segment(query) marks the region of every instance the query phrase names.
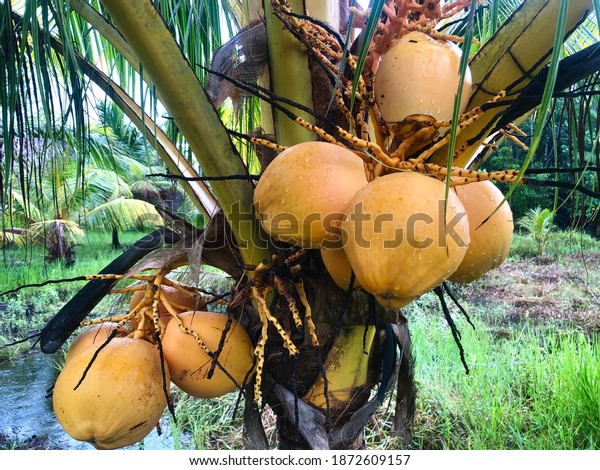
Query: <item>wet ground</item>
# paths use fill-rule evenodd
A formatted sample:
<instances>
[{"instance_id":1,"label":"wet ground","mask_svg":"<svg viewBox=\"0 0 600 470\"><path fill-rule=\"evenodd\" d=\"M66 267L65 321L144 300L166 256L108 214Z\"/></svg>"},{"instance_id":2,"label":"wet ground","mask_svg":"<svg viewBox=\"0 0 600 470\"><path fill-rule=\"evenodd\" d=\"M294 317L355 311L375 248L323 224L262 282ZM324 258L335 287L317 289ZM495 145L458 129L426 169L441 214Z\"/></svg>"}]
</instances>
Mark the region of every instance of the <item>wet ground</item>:
<instances>
[{"instance_id":1,"label":"wet ground","mask_svg":"<svg viewBox=\"0 0 600 470\"><path fill-rule=\"evenodd\" d=\"M32 350L13 361L6 361L0 365L0 436L0 449L64 449L77 450L94 449L92 445L85 442L76 441L64 432L54 415L51 398L47 398L49 391L53 385L58 373L54 366L55 356L43 354L37 350ZM160 449L173 449L173 444L166 425L161 422L163 433L160 437L155 429L141 444L129 448Z\"/></svg>"}]
</instances>

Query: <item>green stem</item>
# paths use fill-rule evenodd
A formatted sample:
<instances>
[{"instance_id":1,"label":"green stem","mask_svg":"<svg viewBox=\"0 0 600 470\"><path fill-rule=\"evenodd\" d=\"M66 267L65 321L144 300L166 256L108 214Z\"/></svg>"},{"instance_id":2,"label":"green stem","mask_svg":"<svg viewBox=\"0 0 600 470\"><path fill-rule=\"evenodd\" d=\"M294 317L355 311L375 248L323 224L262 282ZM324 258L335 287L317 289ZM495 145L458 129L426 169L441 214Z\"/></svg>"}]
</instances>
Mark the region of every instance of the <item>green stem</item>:
<instances>
[{"instance_id":1,"label":"green stem","mask_svg":"<svg viewBox=\"0 0 600 470\"><path fill-rule=\"evenodd\" d=\"M265 16L269 54L269 69L271 84L271 90L278 95L309 107L313 109L312 94L312 78L310 73L308 56L300 43L290 34L276 15L269 0L264 0ZM273 118L277 141L281 145L289 146L302 142L316 140L316 136L291 120L281 112L273 109ZM303 0L290 0L290 6L294 12L304 12ZM310 123L314 123L314 119L303 112L292 111Z\"/></svg>"},{"instance_id":2,"label":"green stem","mask_svg":"<svg viewBox=\"0 0 600 470\"><path fill-rule=\"evenodd\" d=\"M125 2L118 0L103 0L104 5L155 86L163 104L184 136L206 176L215 176L248 173L246 168L232 143L226 130L189 63L150 0L132 0ZM269 259L270 255L252 211L253 185L250 181L229 180L212 182L211 188L226 215L245 263L256 264L264 259Z\"/></svg>"},{"instance_id":3,"label":"green stem","mask_svg":"<svg viewBox=\"0 0 600 470\"><path fill-rule=\"evenodd\" d=\"M69 6L74 11L93 27L99 33L105 38L134 69L139 69L139 61L126 41L112 25L97 11L87 3L82 0L69 0Z\"/></svg>"}]
</instances>

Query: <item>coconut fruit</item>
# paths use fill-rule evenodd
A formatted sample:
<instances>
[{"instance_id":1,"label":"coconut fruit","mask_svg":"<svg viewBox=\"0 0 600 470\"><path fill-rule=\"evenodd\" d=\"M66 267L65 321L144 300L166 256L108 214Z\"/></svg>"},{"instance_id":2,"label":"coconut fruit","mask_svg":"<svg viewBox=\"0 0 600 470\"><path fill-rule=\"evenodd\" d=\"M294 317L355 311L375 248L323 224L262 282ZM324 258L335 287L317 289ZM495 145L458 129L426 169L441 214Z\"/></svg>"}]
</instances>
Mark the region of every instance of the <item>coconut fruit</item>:
<instances>
[{"instance_id":1,"label":"coconut fruit","mask_svg":"<svg viewBox=\"0 0 600 470\"><path fill-rule=\"evenodd\" d=\"M341 226L344 249L361 287L374 295L382 306L392 309L399 309L447 279L457 268L465 255L469 239L469 224L462 204L454 192L450 191L445 222L445 185L438 180L418 173L407 172L389 174L376 179L359 191L349 204Z\"/></svg>"},{"instance_id":2,"label":"coconut fruit","mask_svg":"<svg viewBox=\"0 0 600 470\"><path fill-rule=\"evenodd\" d=\"M254 193L254 202L256 215L265 231L277 240L306 248L334 247L340 245L339 223L347 205L358 189L366 185L367 181L362 159L346 148L325 142L305 142L290 147L277 156L262 174Z\"/></svg>"},{"instance_id":3,"label":"coconut fruit","mask_svg":"<svg viewBox=\"0 0 600 470\"><path fill-rule=\"evenodd\" d=\"M108 338L113 331L118 328L118 330L115 337L120 337L127 336L131 331L124 327L119 328L118 323L112 322L104 322L85 329L74 338L70 345L65 358L65 364L69 361L83 350L90 346L95 344L98 349Z\"/></svg>"},{"instance_id":4,"label":"coconut fruit","mask_svg":"<svg viewBox=\"0 0 600 470\"><path fill-rule=\"evenodd\" d=\"M253 346L245 329L236 320L232 320L218 357L219 364L227 371L228 376L217 365L211 378L207 377L212 364L212 359L199 345L193 335L184 332L176 321L170 322L167 326L162 342L164 356L169 366L172 382L185 392L195 397L212 398L232 392L238 389L237 385L243 386L252 376L249 372L253 370ZM228 319L227 315L217 313L198 311L190 311L179 315L184 327L195 332L210 351L215 354L219 348L223 332L227 324Z\"/></svg>"},{"instance_id":5,"label":"coconut fruit","mask_svg":"<svg viewBox=\"0 0 600 470\"><path fill-rule=\"evenodd\" d=\"M198 305L198 295L186 295L176 288L168 285L161 285L160 288L162 293L166 298L169 303L177 313L182 313L186 311L194 310L203 306L203 302ZM173 318L161 300L158 304L159 322L160 327L164 329L169 321ZM141 302L145 295L145 290L140 290L133 293L130 299L129 310L130 312ZM133 318L130 322L132 329L137 329L139 322L139 318Z\"/></svg>"},{"instance_id":6,"label":"coconut fruit","mask_svg":"<svg viewBox=\"0 0 600 470\"><path fill-rule=\"evenodd\" d=\"M164 386L160 355L157 349L147 341L128 338L113 338L102 350L88 369L91 360L97 350L96 345L91 345L78 353L67 363L58 376L53 391L53 405L56 416L63 429L76 440L89 442L99 449L113 449L130 445L144 438L158 423L167 403ZM168 370L165 365L165 380L169 381ZM87 368L85 379L77 386Z\"/></svg>"},{"instance_id":7,"label":"coconut fruit","mask_svg":"<svg viewBox=\"0 0 600 470\"><path fill-rule=\"evenodd\" d=\"M337 249L321 249L320 251L323 262L327 271L335 283L341 288L345 290L349 289L352 272L352 268L345 252L342 248ZM355 276L353 283L353 288L357 289L361 287Z\"/></svg>"},{"instance_id":8,"label":"coconut fruit","mask_svg":"<svg viewBox=\"0 0 600 470\"><path fill-rule=\"evenodd\" d=\"M504 199L502 192L491 181L485 181L458 186L453 189L464 206L469 220L470 232L470 242L465 257L455 272L450 276L449 280L462 283L468 283L481 277L488 271L497 267L504 261L509 251L512 241L514 228L513 221L513 215L509 205Z\"/></svg>"},{"instance_id":9,"label":"coconut fruit","mask_svg":"<svg viewBox=\"0 0 600 470\"><path fill-rule=\"evenodd\" d=\"M400 122L412 115L428 115L439 121L452 119L455 97L459 89L461 51L454 43L447 41L439 41L422 32L413 31L406 34L383 56L376 73L374 85L376 101L383 120L388 123ZM461 99L461 113L466 107L470 96L471 78L470 71L467 67Z\"/></svg>"}]
</instances>

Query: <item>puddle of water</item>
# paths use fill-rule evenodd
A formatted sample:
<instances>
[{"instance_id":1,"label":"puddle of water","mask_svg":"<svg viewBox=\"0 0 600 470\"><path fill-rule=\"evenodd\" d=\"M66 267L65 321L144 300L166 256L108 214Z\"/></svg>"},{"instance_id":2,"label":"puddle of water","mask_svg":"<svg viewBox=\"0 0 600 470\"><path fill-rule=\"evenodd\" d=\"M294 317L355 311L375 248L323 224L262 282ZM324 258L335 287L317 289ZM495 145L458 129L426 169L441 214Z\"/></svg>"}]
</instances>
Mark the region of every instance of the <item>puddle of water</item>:
<instances>
[{"instance_id":1,"label":"puddle of water","mask_svg":"<svg viewBox=\"0 0 600 470\"><path fill-rule=\"evenodd\" d=\"M56 419L53 411L51 398L46 398L47 392L53 385L58 374L54 366L55 356L43 354L37 350L32 351L13 361L7 361L0 365L0 431L11 438L25 439L34 435L41 436L48 435L52 443L63 449L79 450L94 449L92 445L84 442L76 441L66 434ZM161 420L162 434L159 436L155 428L142 442L124 449L130 449L169 450L174 448L173 438L165 419Z\"/></svg>"}]
</instances>

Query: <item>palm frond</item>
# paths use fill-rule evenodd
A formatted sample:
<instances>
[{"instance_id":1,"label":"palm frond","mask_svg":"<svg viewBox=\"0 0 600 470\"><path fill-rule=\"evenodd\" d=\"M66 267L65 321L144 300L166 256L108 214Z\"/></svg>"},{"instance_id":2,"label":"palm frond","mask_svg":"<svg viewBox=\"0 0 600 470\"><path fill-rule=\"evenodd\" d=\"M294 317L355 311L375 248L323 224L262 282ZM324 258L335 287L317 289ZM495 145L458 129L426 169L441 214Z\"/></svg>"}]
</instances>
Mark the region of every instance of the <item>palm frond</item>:
<instances>
[{"instance_id":1,"label":"palm frond","mask_svg":"<svg viewBox=\"0 0 600 470\"><path fill-rule=\"evenodd\" d=\"M110 231L115 230L123 231L151 227L155 227L164 225L161 217L152 204L136 199L120 198L109 201L94 208L86 212L86 226L91 229L98 231Z\"/></svg>"},{"instance_id":2,"label":"palm frond","mask_svg":"<svg viewBox=\"0 0 600 470\"><path fill-rule=\"evenodd\" d=\"M177 39L156 14L154 5L148 0L137 0L128 2L104 1L104 3L126 39L140 60L145 70L152 79L160 97L169 113L173 116L175 123L186 139L204 173L210 175L234 175L247 173L246 167L230 141L227 131L220 120L193 70L194 58L188 56L188 62L182 54L186 49L178 44ZM235 236L245 241L246 246L250 248L259 233L257 225L239 224L240 210L250 210L252 203L253 185L248 181L236 180L214 182L211 187L218 200L222 203L223 210L231 220ZM242 253L252 258L263 255L253 249L241 248ZM166 24L172 27L173 21L166 15Z\"/></svg>"},{"instance_id":3,"label":"palm frond","mask_svg":"<svg viewBox=\"0 0 600 470\"><path fill-rule=\"evenodd\" d=\"M13 245L19 247L26 245L27 241L30 236L28 230L24 229L12 228L14 229L3 229L0 233L0 243L3 248L9 245Z\"/></svg>"},{"instance_id":4,"label":"palm frond","mask_svg":"<svg viewBox=\"0 0 600 470\"><path fill-rule=\"evenodd\" d=\"M32 235L32 238L41 244L47 243L48 239L54 238L58 232L69 243L77 243L85 236L85 232L75 221L62 219L51 219L34 223L29 228Z\"/></svg>"},{"instance_id":5,"label":"palm frond","mask_svg":"<svg viewBox=\"0 0 600 470\"><path fill-rule=\"evenodd\" d=\"M157 203L161 200L160 190L158 186L154 183L145 179L134 181L130 186L131 191L135 199L140 199L149 202L153 203Z\"/></svg>"},{"instance_id":6,"label":"palm frond","mask_svg":"<svg viewBox=\"0 0 600 470\"><path fill-rule=\"evenodd\" d=\"M192 177L197 176L197 172L183 157L177 149L175 144L168 139L166 135L148 115L144 113L131 97L120 87L111 81L109 77L90 63L80 53L75 53L75 58L84 73L88 74L91 79L103 88L104 92L120 106L135 125L142 129L152 145L154 145L160 156L174 173ZM205 213L214 214L218 208L216 201L210 192L201 181L187 182L184 187L198 208ZM61 55L64 51L64 47L61 41L54 37L47 31L40 31L40 35L47 37L53 48ZM85 161L86 148L83 147L78 162L81 166ZM185 142L180 141L183 147L189 148ZM113 34L116 31L112 25L110 30ZM12 15L18 17L16 13Z\"/></svg>"}]
</instances>

